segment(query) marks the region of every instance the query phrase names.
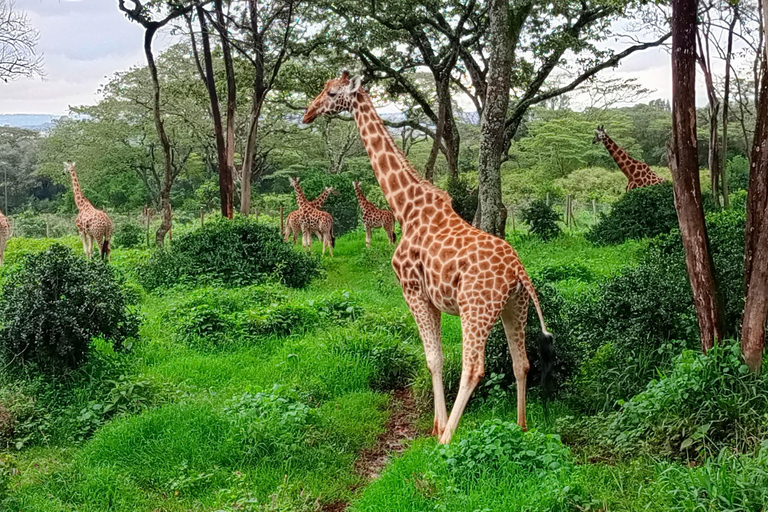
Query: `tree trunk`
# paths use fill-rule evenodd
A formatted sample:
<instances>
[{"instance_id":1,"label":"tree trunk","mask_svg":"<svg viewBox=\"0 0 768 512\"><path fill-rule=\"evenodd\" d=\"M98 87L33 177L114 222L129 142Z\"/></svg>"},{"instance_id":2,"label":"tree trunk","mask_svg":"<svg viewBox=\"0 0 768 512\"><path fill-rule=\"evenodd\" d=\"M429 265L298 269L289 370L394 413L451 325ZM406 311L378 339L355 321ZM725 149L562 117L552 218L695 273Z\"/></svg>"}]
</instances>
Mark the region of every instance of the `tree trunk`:
<instances>
[{"instance_id":1,"label":"tree trunk","mask_svg":"<svg viewBox=\"0 0 768 512\"><path fill-rule=\"evenodd\" d=\"M236 85L230 45L228 38L226 23L224 18L222 0L215 0L214 5L222 49L222 55L225 66L227 89L226 130L225 155L226 171L224 177L220 176L220 180L222 204L222 215L231 219L234 213L234 182L233 178L234 172L235 139L236 91Z\"/></svg>"},{"instance_id":2,"label":"tree trunk","mask_svg":"<svg viewBox=\"0 0 768 512\"><path fill-rule=\"evenodd\" d=\"M730 77L734 30L739 17L738 2L732 6L733 13L729 26L725 64L725 70L723 104L722 125L721 164L723 205L726 209L730 208L729 191L727 169L727 150L728 144L727 140L728 132L728 124L730 93Z\"/></svg>"},{"instance_id":3,"label":"tree trunk","mask_svg":"<svg viewBox=\"0 0 768 512\"><path fill-rule=\"evenodd\" d=\"M481 124L481 139L478 164L479 196L479 203L474 223L477 227L497 236L504 237L507 213L502 201L500 169L502 155L505 145L505 125L509 99L510 75L510 44L507 24L509 4L508 0L492 0L489 8L490 24L490 50L487 92Z\"/></svg>"},{"instance_id":4,"label":"tree trunk","mask_svg":"<svg viewBox=\"0 0 768 512\"><path fill-rule=\"evenodd\" d=\"M745 238L745 275L746 301L742 321L741 344L745 361L752 371L758 372L761 368L764 346L766 319L768 315L768 217L768 140L768 64L764 59L763 63L755 132L751 151ZM768 22L768 12L766 16Z\"/></svg>"},{"instance_id":5,"label":"tree trunk","mask_svg":"<svg viewBox=\"0 0 768 512\"><path fill-rule=\"evenodd\" d=\"M701 348L705 352L721 339L723 330L722 309L717 291L702 205L697 153L695 93L697 0L673 0L672 33L673 117L673 149L668 156L674 184L675 202L685 251L687 272L689 276L700 329Z\"/></svg>"}]
</instances>

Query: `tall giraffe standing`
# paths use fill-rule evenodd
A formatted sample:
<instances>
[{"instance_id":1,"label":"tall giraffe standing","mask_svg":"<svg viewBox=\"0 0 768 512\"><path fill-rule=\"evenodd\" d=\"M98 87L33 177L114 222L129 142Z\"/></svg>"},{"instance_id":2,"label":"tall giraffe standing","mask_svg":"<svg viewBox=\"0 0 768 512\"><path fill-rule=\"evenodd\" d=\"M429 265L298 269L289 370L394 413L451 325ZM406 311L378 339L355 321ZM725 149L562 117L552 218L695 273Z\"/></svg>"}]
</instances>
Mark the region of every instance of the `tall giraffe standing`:
<instances>
[{"instance_id":1,"label":"tall giraffe standing","mask_svg":"<svg viewBox=\"0 0 768 512\"><path fill-rule=\"evenodd\" d=\"M372 230L379 227L383 228L387 234L391 244L396 244L395 223L395 219L394 215L391 211L380 209L367 199L361 188L360 182L353 182L358 202L362 212L362 219L366 232L366 246L370 249L371 242Z\"/></svg>"},{"instance_id":2,"label":"tall giraffe standing","mask_svg":"<svg viewBox=\"0 0 768 512\"><path fill-rule=\"evenodd\" d=\"M298 220L302 233L302 243L304 250L311 250L313 234L319 237L322 243L322 252L323 256L327 247L332 258L335 244L335 238L333 234L333 217L328 213L314 208L306 198L299 184L299 179L295 177L290 177L290 183L295 191L298 208Z\"/></svg>"},{"instance_id":3,"label":"tall giraffe standing","mask_svg":"<svg viewBox=\"0 0 768 512\"><path fill-rule=\"evenodd\" d=\"M293 236L293 243L296 244L299 232L301 231L299 220L299 210L295 210L286 217L286 222L284 232L284 241L288 241L292 234ZM331 193L338 194L335 188L328 185L320 195L313 200L308 202L310 205L319 210L324 204Z\"/></svg>"},{"instance_id":4,"label":"tall giraffe standing","mask_svg":"<svg viewBox=\"0 0 768 512\"><path fill-rule=\"evenodd\" d=\"M663 178L659 176L652 170L648 164L636 160L631 157L609 137L602 126L597 127L593 140L593 144L602 141L609 153L628 180L626 191L638 188L657 184L663 182Z\"/></svg>"},{"instance_id":5,"label":"tall giraffe standing","mask_svg":"<svg viewBox=\"0 0 768 512\"><path fill-rule=\"evenodd\" d=\"M0 211L0 266L2 266L4 261L4 253L8 240L11 236L11 227L8 218Z\"/></svg>"},{"instance_id":6,"label":"tall giraffe standing","mask_svg":"<svg viewBox=\"0 0 768 512\"><path fill-rule=\"evenodd\" d=\"M69 173L72 182L74 199L79 212L75 222L82 240L86 257L90 260L93 254L93 243L97 243L102 260L110 258L110 243L113 232L113 224L105 212L97 209L85 198L82 192L76 175L74 162L65 162L65 172Z\"/></svg>"},{"instance_id":7,"label":"tall giraffe standing","mask_svg":"<svg viewBox=\"0 0 768 512\"><path fill-rule=\"evenodd\" d=\"M435 414L433 433L439 436L439 442L446 443L450 441L472 392L483 376L485 344L491 328L500 316L506 333L517 385L517 422L526 429L526 381L529 365L525 348L525 329L529 298L533 299L541 325L545 375L550 370L554 357L552 338L547 331L536 293L515 251L506 241L475 228L463 220L452 208L449 195L421 178L410 165L378 115L369 95L363 90L359 76L351 79L345 70L339 78L329 80L322 91L309 106L301 122L310 123L320 115L349 111L353 114L379 184L402 229L402 238L394 253L392 263L407 302L419 329L433 383ZM449 418L447 414L442 377L443 357L441 338L441 312L460 316L462 324L462 370L459 392Z\"/></svg>"}]
</instances>

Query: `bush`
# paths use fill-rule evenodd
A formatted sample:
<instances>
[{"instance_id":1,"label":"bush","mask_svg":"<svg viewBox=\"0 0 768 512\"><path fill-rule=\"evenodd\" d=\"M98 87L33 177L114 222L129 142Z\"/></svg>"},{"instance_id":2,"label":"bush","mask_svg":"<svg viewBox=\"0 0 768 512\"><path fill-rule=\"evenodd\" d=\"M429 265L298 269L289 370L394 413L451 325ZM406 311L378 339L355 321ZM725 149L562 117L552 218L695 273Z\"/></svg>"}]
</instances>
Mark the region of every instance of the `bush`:
<instances>
[{"instance_id":1,"label":"bush","mask_svg":"<svg viewBox=\"0 0 768 512\"><path fill-rule=\"evenodd\" d=\"M530 231L546 242L547 241L555 238L560 235L561 230L557 223L559 217L552 207L553 206L547 204L545 200L541 199L537 199L531 203L528 207L523 209L522 214L522 218L530 227Z\"/></svg>"},{"instance_id":2,"label":"bush","mask_svg":"<svg viewBox=\"0 0 768 512\"><path fill-rule=\"evenodd\" d=\"M358 213L359 209L351 178L343 174L332 175L325 172L311 172L302 175L301 186L307 198L311 200L320 195L326 186L333 186L339 194L331 194L322 208L334 217L334 237L339 237L355 228L358 223Z\"/></svg>"},{"instance_id":3,"label":"bush","mask_svg":"<svg viewBox=\"0 0 768 512\"><path fill-rule=\"evenodd\" d=\"M46 372L55 373L75 368L85 361L91 348L91 338L102 337L118 349L127 338L137 335L139 317L129 308L127 295L120 286L110 267L75 256L71 250L61 245L54 245L47 250L27 257L20 269L9 276L0 295L0 317L2 321L0 343L7 361L19 363L33 362Z\"/></svg>"},{"instance_id":4,"label":"bush","mask_svg":"<svg viewBox=\"0 0 768 512\"><path fill-rule=\"evenodd\" d=\"M241 321L240 326L246 333L256 336L266 336L270 335L283 336L306 330L316 325L319 321L319 315L314 309L300 304L285 303L273 306L264 310L252 311L247 313Z\"/></svg>"},{"instance_id":5,"label":"bush","mask_svg":"<svg viewBox=\"0 0 768 512\"><path fill-rule=\"evenodd\" d=\"M149 290L185 282L202 284L216 282L231 286L239 286L261 283L270 279L279 280L287 286L301 288L307 286L318 270L318 259L296 251L288 244L283 242L278 229L261 224L249 218L239 217L233 220L219 219L177 239L169 250L157 250L139 270L139 280Z\"/></svg>"},{"instance_id":6,"label":"bush","mask_svg":"<svg viewBox=\"0 0 768 512\"><path fill-rule=\"evenodd\" d=\"M132 248L139 246L145 239L145 234L141 228L137 225L128 223L122 225L116 230L112 240L115 247Z\"/></svg>"},{"instance_id":7,"label":"bush","mask_svg":"<svg viewBox=\"0 0 768 512\"><path fill-rule=\"evenodd\" d=\"M360 335L345 339L333 348L338 354L350 354L371 365L372 371L369 386L376 391L388 391L406 388L411 385L418 369L422 363L414 351L410 350L403 343L396 339L377 336L367 336L360 333Z\"/></svg>"},{"instance_id":8,"label":"bush","mask_svg":"<svg viewBox=\"0 0 768 512\"><path fill-rule=\"evenodd\" d=\"M737 155L727 162L726 167L728 175L728 186L730 191L747 190L749 182L749 160L743 156Z\"/></svg>"},{"instance_id":9,"label":"bush","mask_svg":"<svg viewBox=\"0 0 768 512\"><path fill-rule=\"evenodd\" d=\"M458 177L450 176L447 182L446 190L452 199L452 206L456 213L466 221L472 223L475 216L478 204L478 192L477 188L471 188L467 180Z\"/></svg>"},{"instance_id":10,"label":"bush","mask_svg":"<svg viewBox=\"0 0 768 512\"><path fill-rule=\"evenodd\" d=\"M650 238L662 234L668 233L678 225L677 215L674 204L673 186L671 182L664 182L657 185L639 188L631 190L622 196L613 206L609 214L601 213L598 221L586 235L587 239L594 243L601 244L618 244L630 239Z\"/></svg>"}]
</instances>

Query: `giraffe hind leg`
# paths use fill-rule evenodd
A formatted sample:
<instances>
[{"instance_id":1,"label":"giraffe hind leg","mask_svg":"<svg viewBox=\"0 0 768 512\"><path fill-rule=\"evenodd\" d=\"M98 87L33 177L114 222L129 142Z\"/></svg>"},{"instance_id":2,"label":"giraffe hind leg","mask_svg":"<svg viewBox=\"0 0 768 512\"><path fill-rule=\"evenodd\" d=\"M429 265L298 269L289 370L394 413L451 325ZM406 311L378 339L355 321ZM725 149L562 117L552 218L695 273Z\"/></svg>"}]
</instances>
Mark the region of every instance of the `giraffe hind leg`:
<instances>
[{"instance_id":1,"label":"giraffe hind leg","mask_svg":"<svg viewBox=\"0 0 768 512\"><path fill-rule=\"evenodd\" d=\"M501 318L513 363L513 371L516 379L517 397L517 423L523 430L527 430L526 415L526 394L527 376L530 366L525 347L525 331L527 319L529 297L527 292L522 288L517 292L512 294L501 314Z\"/></svg>"}]
</instances>

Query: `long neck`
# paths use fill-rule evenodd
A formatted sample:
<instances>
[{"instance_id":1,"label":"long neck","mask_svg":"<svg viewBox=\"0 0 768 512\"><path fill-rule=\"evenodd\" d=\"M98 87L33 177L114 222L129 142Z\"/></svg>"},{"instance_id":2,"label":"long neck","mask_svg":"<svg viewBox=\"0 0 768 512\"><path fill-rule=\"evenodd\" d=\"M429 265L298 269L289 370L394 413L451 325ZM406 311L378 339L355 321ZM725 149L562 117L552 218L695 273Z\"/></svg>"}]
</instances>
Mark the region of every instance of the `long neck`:
<instances>
[{"instance_id":1,"label":"long neck","mask_svg":"<svg viewBox=\"0 0 768 512\"><path fill-rule=\"evenodd\" d=\"M607 134L603 141L605 146L611 156L617 164L621 171L629 178L630 176L625 167L625 163L633 161L632 160L625 151L616 144Z\"/></svg>"},{"instance_id":2,"label":"long neck","mask_svg":"<svg viewBox=\"0 0 768 512\"><path fill-rule=\"evenodd\" d=\"M322 207L325 202L329 196L330 194L330 190L326 189L324 189L324 190L320 195L310 202L310 203L313 207L318 208Z\"/></svg>"},{"instance_id":3,"label":"long neck","mask_svg":"<svg viewBox=\"0 0 768 512\"><path fill-rule=\"evenodd\" d=\"M86 207L91 206L90 202L83 196L76 174L73 170L70 173L73 189L73 194L76 205L79 211Z\"/></svg>"},{"instance_id":4,"label":"long neck","mask_svg":"<svg viewBox=\"0 0 768 512\"><path fill-rule=\"evenodd\" d=\"M358 202L360 205L362 209L370 208L369 207L373 205L372 204L366 197L363 193L360 187L355 187L355 191Z\"/></svg>"},{"instance_id":5,"label":"long neck","mask_svg":"<svg viewBox=\"0 0 768 512\"><path fill-rule=\"evenodd\" d=\"M306 198L301 187L298 183L293 183L293 187L295 191L297 206L300 208L311 206L309 201Z\"/></svg>"},{"instance_id":6,"label":"long neck","mask_svg":"<svg viewBox=\"0 0 768 512\"><path fill-rule=\"evenodd\" d=\"M398 195L410 188L424 183L407 161L402 151L398 148L375 108L368 94L361 89L353 100L351 109L378 182L391 209L402 224L404 215L404 201L398 200Z\"/></svg>"}]
</instances>

